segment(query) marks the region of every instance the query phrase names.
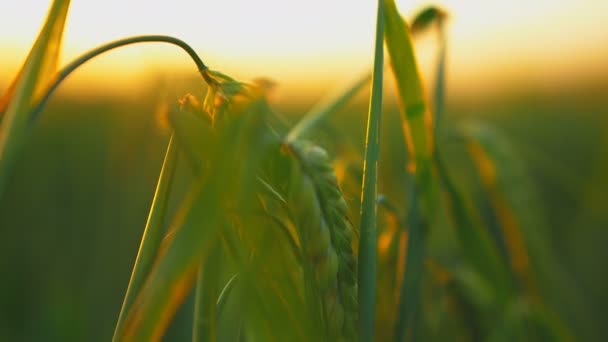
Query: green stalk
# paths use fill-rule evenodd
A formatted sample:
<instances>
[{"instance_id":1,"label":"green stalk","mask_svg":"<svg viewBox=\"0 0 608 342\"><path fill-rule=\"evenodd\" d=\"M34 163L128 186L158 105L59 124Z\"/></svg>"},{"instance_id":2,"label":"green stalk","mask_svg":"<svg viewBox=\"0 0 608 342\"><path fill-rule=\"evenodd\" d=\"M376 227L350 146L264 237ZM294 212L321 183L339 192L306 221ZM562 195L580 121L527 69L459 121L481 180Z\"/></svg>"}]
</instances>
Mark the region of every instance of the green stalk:
<instances>
[{"instance_id":1,"label":"green stalk","mask_svg":"<svg viewBox=\"0 0 608 342\"><path fill-rule=\"evenodd\" d=\"M404 276L401 286L399 298L399 303L394 335L395 341L400 342L405 340L405 336L408 329L408 325L411 321L419 299L419 289L424 269L424 257L426 253L426 226L420 212L418 191L414 183L410 195L410 201L407 218L408 236L407 249Z\"/></svg>"},{"instance_id":2,"label":"green stalk","mask_svg":"<svg viewBox=\"0 0 608 342\"><path fill-rule=\"evenodd\" d=\"M205 72L208 68L194 50L188 44L181 40L170 36L158 35L145 35L143 36L136 36L122 39L107 43L89 51L79 57L66 66L58 73L53 82L48 88L44 95L34 108L31 117L32 122L37 119L50 97L62 82L73 72L82 65L92 59L104 53L120 47L134 44L150 42L160 42L175 45L183 49L190 57L194 62L205 80L209 81Z\"/></svg>"},{"instance_id":3,"label":"green stalk","mask_svg":"<svg viewBox=\"0 0 608 342\"><path fill-rule=\"evenodd\" d=\"M378 0L375 46L374 65L372 80L372 87L367 128L362 194L359 254L358 259L358 279L359 291L358 296L360 308L359 316L360 342L374 341L374 327L376 294L377 212L378 173L380 154L380 137L382 102L383 74L383 65L384 53L383 49L384 31L384 0Z\"/></svg>"},{"instance_id":4,"label":"green stalk","mask_svg":"<svg viewBox=\"0 0 608 342\"><path fill-rule=\"evenodd\" d=\"M40 115L47 102L56 89L69 75L86 62L101 54L119 47L144 42L164 42L178 46L188 53L206 82L211 82L206 72L207 67L193 49L183 41L173 37L159 35L139 36L127 38L108 43L94 49L82 55L60 71L54 78L52 83L48 87L37 104L30 106L33 100L24 96L31 97L35 90L36 69L40 69L44 61L44 56L34 50L39 49L39 45L48 44L48 39L49 34L48 30L58 30L58 28L49 28L45 27L26 64L24 75L27 79L23 82L18 82L15 95L16 99L7 109L6 115L3 119L0 129L0 195L7 181L18 152L21 148L31 127ZM56 1L49 17L54 20L58 20L61 30L69 1Z\"/></svg>"},{"instance_id":5,"label":"green stalk","mask_svg":"<svg viewBox=\"0 0 608 342\"><path fill-rule=\"evenodd\" d=\"M437 172L446 194L446 202L449 214L454 223L457 235L463 248L463 251L470 264L478 271L481 276L493 286L494 294L498 304L503 305L506 301L513 293L512 280L504 264L500 259L497 249L488 235L486 230L481 226L477 217L473 216L472 211L467 206L465 200L456 187L454 183L448 175L447 168L439 154L435 158Z\"/></svg>"},{"instance_id":6,"label":"green stalk","mask_svg":"<svg viewBox=\"0 0 608 342\"><path fill-rule=\"evenodd\" d=\"M173 136L171 136L159 178L154 197L135 263L114 333L113 341L117 341L125 319L130 308L134 300L142 287L155 259L157 250L160 245L163 238L165 217L171 188L171 185L177 161L178 150Z\"/></svg>"}]
</instances>

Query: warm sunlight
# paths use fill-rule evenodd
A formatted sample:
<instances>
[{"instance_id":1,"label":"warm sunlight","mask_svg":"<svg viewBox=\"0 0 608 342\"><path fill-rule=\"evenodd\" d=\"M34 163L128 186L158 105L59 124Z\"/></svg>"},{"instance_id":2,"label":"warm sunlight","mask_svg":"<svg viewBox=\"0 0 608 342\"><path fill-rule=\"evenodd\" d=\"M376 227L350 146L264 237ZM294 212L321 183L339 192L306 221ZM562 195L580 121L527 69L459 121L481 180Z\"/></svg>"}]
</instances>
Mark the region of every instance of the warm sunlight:
<instances>
[{"instance_id":1,"label":"warm sunlight","mask_svg":"<svg viewBox=\"0 0 608 342\"><path fill-rule=\"evenodd\" d=\"M121 37L139 34L162 33L177 36L191 43L210 65L233 71L247 78L262 76L280 79L283 84L305 81L309 84L320 82L333 82L350 78L353 70L363 70L370 66L373 35L374 1L335 0L331 1L232 0L214 1L107 0L102 2L74 1L70 10L65 37L64 62L101 43ZM458 83L466 79L467 86L472 87L495 77L509 81L520 81L524 73L530 82L546 82L547 78L585 76L590 71L604 66L608 53L608 31L603 27L608 19L608 2L600 0L575 1L450 1L438 1L452 14L450 33L450 79ZM46 7L33 0L15 1L0 13L0 47L3 57L0 61L0 84L6 83L6 78L15 73L39 29L39 25L46 12ZM130 47L103 57L80 72L76 79L91 79L112 69L112 76L125 80L147 71L182 65L188 61L177 51L160 46ZM400 0L401 11L410 14L426 2Z\"/></svg>"}]
</instances>

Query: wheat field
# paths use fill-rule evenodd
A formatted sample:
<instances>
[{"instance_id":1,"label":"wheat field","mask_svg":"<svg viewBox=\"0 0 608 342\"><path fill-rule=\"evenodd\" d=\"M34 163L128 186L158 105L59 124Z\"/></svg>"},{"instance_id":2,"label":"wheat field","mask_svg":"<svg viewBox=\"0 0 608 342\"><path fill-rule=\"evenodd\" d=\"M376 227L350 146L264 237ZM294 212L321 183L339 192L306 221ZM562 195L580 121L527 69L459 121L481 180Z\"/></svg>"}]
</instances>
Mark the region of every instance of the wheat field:
<instances>
[{"instance_id":1,"label":"wheat field","mask_svg":"<svg viewBox=\"0 0 608 342\"><path fill-rule=\"evenodd\" d=\"M411 16L402 14L393 0L377 1L374 45L368 50L374 66L341 89L304 106L272 97L275 85L263 79L243 80L231 76L231 71L205 65L205 58L181 38L165 35L131 36L96 47L67 64L59 66L63 31L70 5L69 0L54 0L20 72L8 83L0 99L0 225L1 229L0 341L156 341L600 341L607 333L602 317L608 281L604 244L607 240L606 124L604 92L608 78L525 97L525 88L488 98L453 97L447 76L450 9L429 5ZM88 62L133 44L160 44L191 59L191 73L176 81L170 77L157 79L131 97L83 97L67 92L55 92ZM431 77L421 69L416 38L424 35L434 37Z\"/></svg>"}]
</instances>

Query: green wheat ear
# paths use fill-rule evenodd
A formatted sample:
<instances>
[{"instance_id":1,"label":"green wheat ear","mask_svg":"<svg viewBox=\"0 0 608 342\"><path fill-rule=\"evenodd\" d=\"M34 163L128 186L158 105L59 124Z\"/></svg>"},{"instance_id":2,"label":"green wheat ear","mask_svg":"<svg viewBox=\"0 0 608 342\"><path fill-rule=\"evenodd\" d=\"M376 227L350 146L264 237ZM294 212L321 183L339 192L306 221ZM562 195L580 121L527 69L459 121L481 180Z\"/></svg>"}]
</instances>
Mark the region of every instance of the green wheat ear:
<instances>
[{"instance_id":1,"label":"green wheat ear","mask_svg":"<svg viewBox=\"0 0 608 342\"><path fill-rule=\"evenodd\" d=\"M308 142L295 141L286 146L294 160L287 193L287 204L297 229L303 254L313 272L318 291L322 298L323 315L327 324L329 336L332 340L341 339L352 341L356 338L356 330L358 315L356 272L356 261L352 247L353 230L347 205L339 186L327 153L321 148Z\"/></svg>"}]
</instances>

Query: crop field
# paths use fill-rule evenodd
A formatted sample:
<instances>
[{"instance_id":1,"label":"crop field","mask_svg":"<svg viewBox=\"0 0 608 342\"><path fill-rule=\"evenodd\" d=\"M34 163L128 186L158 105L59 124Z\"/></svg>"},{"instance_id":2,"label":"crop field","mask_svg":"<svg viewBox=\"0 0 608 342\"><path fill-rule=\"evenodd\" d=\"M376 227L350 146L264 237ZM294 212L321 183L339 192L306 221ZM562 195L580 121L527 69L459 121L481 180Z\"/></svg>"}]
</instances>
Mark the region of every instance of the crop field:
<instances>
[{"instance_id":1,"label":"crop field","mask_svg":"<svg viewBox=\"0 0 608 342\"><path fill-rule=\"evenodd\" d=\"M54 0L21 72L0 85L0 153L0 341L603 341L608 335L604 310L608 302L608 115L608 74L573 81L566 86L540 89L528 84L487 95L453 91L446 75L448 9L428 5L410 17L400 13L393 0L378 0L374 44L368 48L374 67L340 89L328 89L306 98L272 97L282 81L235 79L229 70L209 68L187 42L171 36L135 36L93 49L67 66L56 67L69 0ZM70 88L70 75L108 51L139 43L162 44L193 59L191 73L154 75L133 94L80 96ZM415 38L421 34L435 37L431 73L421 69Z\"/></svg>"}]
</instances>

